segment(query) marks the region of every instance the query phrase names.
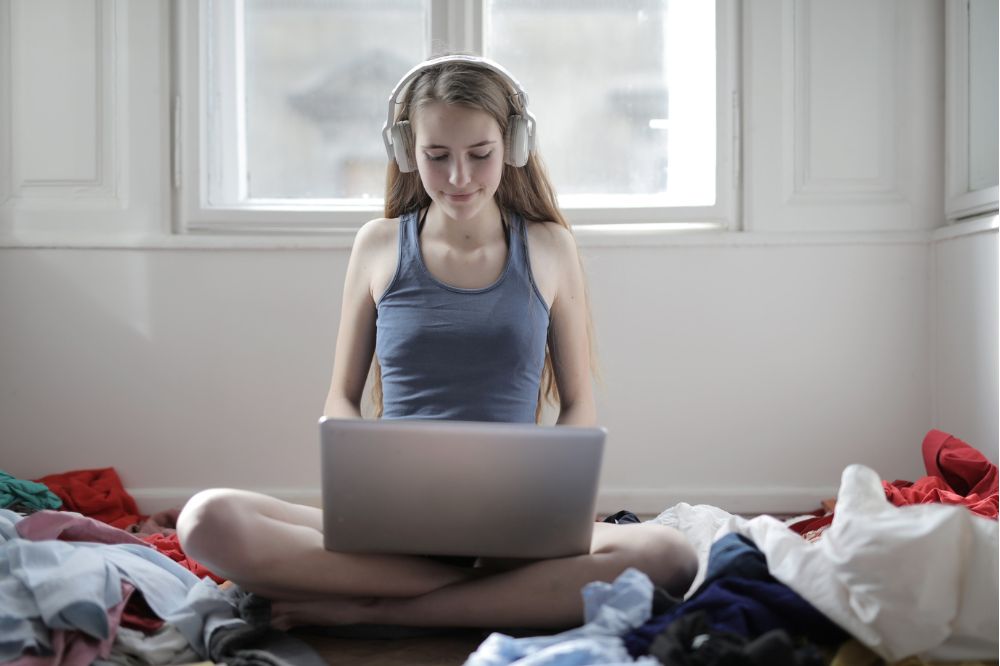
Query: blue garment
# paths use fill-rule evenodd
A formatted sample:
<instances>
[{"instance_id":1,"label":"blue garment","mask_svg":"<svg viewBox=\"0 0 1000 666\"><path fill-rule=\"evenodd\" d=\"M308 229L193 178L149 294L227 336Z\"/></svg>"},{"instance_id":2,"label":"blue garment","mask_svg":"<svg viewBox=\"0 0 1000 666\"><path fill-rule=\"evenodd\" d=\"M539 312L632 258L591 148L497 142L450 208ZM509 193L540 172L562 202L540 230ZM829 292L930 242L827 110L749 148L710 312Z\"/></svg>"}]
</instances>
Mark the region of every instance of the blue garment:
<instances>
[{"instance_id":1,"label":"blue garment","mask_svg":"<svg viewBox=\"0 0 1000 666\"><path fill-rule=\"evenodd\" d=\"M491 634L467 660L464 666L498 666L510 664L529 664L533 666L573 666L585 664L660 664L655 658L645 657L636 662L627 653L620 637L631 628L639 626L649 617L653 586L648 577L636 569L628 568L611 584L597 581L589 583L582 589L585 611L585 625L556 635L515 638L498 633Z\"/></svg>"},{"instance_id":2,"label":"blue garment","mask_svg":"<svg viewBox=\"0 0 1000 666\"><path fill-rule=\"evenodd\" d=\"M22 518L11 511L0 510L0 663L14 659L29 649L42 655L50 645L50 629L77 630L99 639L109 636L107 609L121 601L121 580L128 580L141 593L155 614L177 628L201 657L207 654L207 644L212 632L222 628L242 624L229 600L210 578L199 580L197 576L155 549L135 544L105 544L88 542L32 541L19 537L14 526Z\"/></svg>"},{"instance_id":3,"label":"blue garment","mask_svg":"<svg viewBox=\"0 0 1000 666\"><path fill-rule=\"evenodd\" d=\"M534 423L549 322L548 308L534 283L529 264L525 225L520 215L507 214L508 256L502 274L492 285L478 289L460 289L437 280L424 265L419 240L417 211L401 215L399 226L399 252L395 275L377 303L377 331L375 352L381 368L384 418L405 418Z\"/></svg>"},{"instance_id":4,"label":"blue garment","mask_svg":"<svg viewBox=\"0 0 1000 666\"><path fill-rule=\"evenodd\" d=\"M734 633L746 638L755 638L775 629L784 629L792 636L802 636L824 643L834 643L843 640L845 634L833 622L787 586L772 577L767 568L766 559L757 547L746 537L733 533L721 538L711 546L705 581L689 599L664 614L655 617L623 637L631 655L646 654L655 638L680 617L699 611L705 611L714 630Z\"/></svg>"},{"instance_id":5,"label":"blue garment","mask_svg":"<svg viewBox=\"0 0 1000 666\"><path fill-rule=\"evenodd\" d=\"M646 654L652 641L678 618L700 610L707 612L713 630L730 632L746 638L755 638L775 629L782 629L792 636L803 636L820 643L835 643L843 640L844 634L832 622L787 586L777 581L765 581L729 577L716 580L701 592L666 614L652 619L644 625L625 636L624 640L632 655Z\"/></svg>"},{"instance_id":6,"label":"blue garment","mask_svg":"<svg viewBox=\"0 0 1000 666\"><path fill-rule=\"evenodd\" d=\"M766 559L764 555L749 538L737 533L730 533L716 540L711 546L704 580L697 590L690 596L694 597L716 580L726 577L735 577L765 581L774 580L768 570Z\"/></svg>"}]
</instances>

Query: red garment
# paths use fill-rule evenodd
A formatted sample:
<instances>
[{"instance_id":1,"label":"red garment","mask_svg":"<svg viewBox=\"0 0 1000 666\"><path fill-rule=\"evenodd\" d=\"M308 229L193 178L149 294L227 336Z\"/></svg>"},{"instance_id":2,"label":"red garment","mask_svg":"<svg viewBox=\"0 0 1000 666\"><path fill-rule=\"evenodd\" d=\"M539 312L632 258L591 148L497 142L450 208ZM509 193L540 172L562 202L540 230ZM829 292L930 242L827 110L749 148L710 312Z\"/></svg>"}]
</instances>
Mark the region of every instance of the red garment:
<instances>
[{"instance_id":1,"label":"red garment","mask_svg":"<svg viewBox=\"0 0 1000 666\"><path fill-rule=\"evenodd\" d=\"M163 627L165 621L158 617L148 605L141 591L136 590L129 598L121 617L121 626L140 631L148 635L154 633Z\"/></svg>"},{"instance_id":2,"label":"red garment","mask_svg":"<svg viewBox=\"0 0 1000 666\"><path fill-rule=\"evenodd\" d=\"M171 534L155 534L142 536L142 540L151 545L162 553L191 571L200 578L207 576L218 583L223 583L226 579L215 574L196 561L186 556L181 547L176 533Z\"/></svg>"},{"instance_id":3,"label":"red garment","mask_svg":"<svg viewBox=\"0 0 1000 666\"><path fill-rule=\"evenodd\" d=\"M141 515L134 500L125 490L117 473L114 468L73 471L45 476L36 481L44 484L55 494L63 500L63 510L74 511L125 530L146 517Z\"/></svg>"},{"instance_id":4,"label":"red garment","mask_svg":"<svg viewBox=\"0 0 1000 666\"><path fill-rule=\"evenodd\" d=\"M800 535L807 541L813 542L819 540L823 533L832 523L834 514L831 512L824 515L816 515L811 518L806 518L788 526L793 531Z\"/></svg>"},{"instance_id":5,"label":"red garment","mask_svg":"<svg viewBox=\"0 0 1000 666\"><path fill-rule=\"evenodd\" d=\"M896 506L926 503L960 504L977 514L994 519L998 518L998 469L983 454L960 439L938 430L931 430L925 437L922 448L925 465L928 475L915 482L903 481L883 482L887 499Z\"/></svg>"}]
</instances>

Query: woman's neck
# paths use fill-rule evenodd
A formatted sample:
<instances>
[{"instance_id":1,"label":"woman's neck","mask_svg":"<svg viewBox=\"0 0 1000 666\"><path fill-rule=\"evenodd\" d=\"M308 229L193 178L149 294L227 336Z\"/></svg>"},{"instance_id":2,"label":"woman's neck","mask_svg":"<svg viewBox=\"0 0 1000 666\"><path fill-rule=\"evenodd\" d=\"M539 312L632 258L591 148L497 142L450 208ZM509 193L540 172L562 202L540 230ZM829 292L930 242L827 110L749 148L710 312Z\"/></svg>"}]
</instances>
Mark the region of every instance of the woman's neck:
<instances>
[{"instance_id":1,"label":"woman's neck","mask_svg":"<svg viewBox=\"0 0 1000 666\"><path fill-rule=\"evenodd\" d=\"M455 247L464 248L482 247L498 241L505 241L506 234L504 229L501 212L495 201L483 208L475 217L460 219L447 216L441 208L432 202L426 214L421 235L425 238L434 238Z\"/></svg>"}]
</instances>

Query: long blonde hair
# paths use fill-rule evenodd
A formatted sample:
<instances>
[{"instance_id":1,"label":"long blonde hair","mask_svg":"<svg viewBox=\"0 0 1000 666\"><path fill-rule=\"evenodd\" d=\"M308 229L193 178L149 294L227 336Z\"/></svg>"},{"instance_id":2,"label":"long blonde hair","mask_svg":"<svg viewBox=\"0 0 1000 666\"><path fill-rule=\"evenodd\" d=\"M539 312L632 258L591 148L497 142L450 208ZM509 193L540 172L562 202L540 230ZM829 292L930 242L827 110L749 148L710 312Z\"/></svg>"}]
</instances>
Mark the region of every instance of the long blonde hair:
<instances>
[{"instance_id":1,"label":"long blonde hair","mask_svg":"<svg viewBox=\"0 0 1000 666\"><path fill-rule=\"evenodd\" d=\"M520 113L513 100L519 99L503 76L487 68L464 62L451 61L439 64L423 71L410 83L401 102L396 121L411 120L414 113L432 103L437 102L485 111L496 120L502 134L506 135L509 116ZM555 194L541 160L533 151L524 167L513 167L505 162L495 199L501 211L517 211L526 222L554 222L572 231L570 225L560 211ZM384 217L392 218L430 206L431 199L424 189L417 171L401 173L395 160L390 160L387 170ZM551 327L547 339L536 410L536 422L540 419L545 401L555 407L561 403L551 353L553 344ZM376 417L381 417L383 410L381 372L378 360L373 358L372 399ZM588 341L593 339L587 298Z\"/></svg>"}]
</instances>

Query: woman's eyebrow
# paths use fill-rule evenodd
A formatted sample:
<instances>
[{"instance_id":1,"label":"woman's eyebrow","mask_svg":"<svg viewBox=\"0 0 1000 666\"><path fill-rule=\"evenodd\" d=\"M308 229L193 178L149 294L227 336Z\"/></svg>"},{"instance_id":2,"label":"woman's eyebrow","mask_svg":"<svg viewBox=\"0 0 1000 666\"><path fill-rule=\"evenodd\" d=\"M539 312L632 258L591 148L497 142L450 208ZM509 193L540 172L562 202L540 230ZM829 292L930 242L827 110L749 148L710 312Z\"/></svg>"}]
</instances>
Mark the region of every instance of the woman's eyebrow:
<instances>
[{"instance_id":1,"label":"woman's eyebrow","mask_svg":"<svg viewBox=\"0 0 1000 666\"><path fill-rule=\"evenodd\" d=\"M497 143L495 140L484 140L466 147L469 148L476 148ZM427 149L449 149L449 147L447 146L436 144L430 145L423 145L422 148Z\"/></svg>"}]
</instances>

